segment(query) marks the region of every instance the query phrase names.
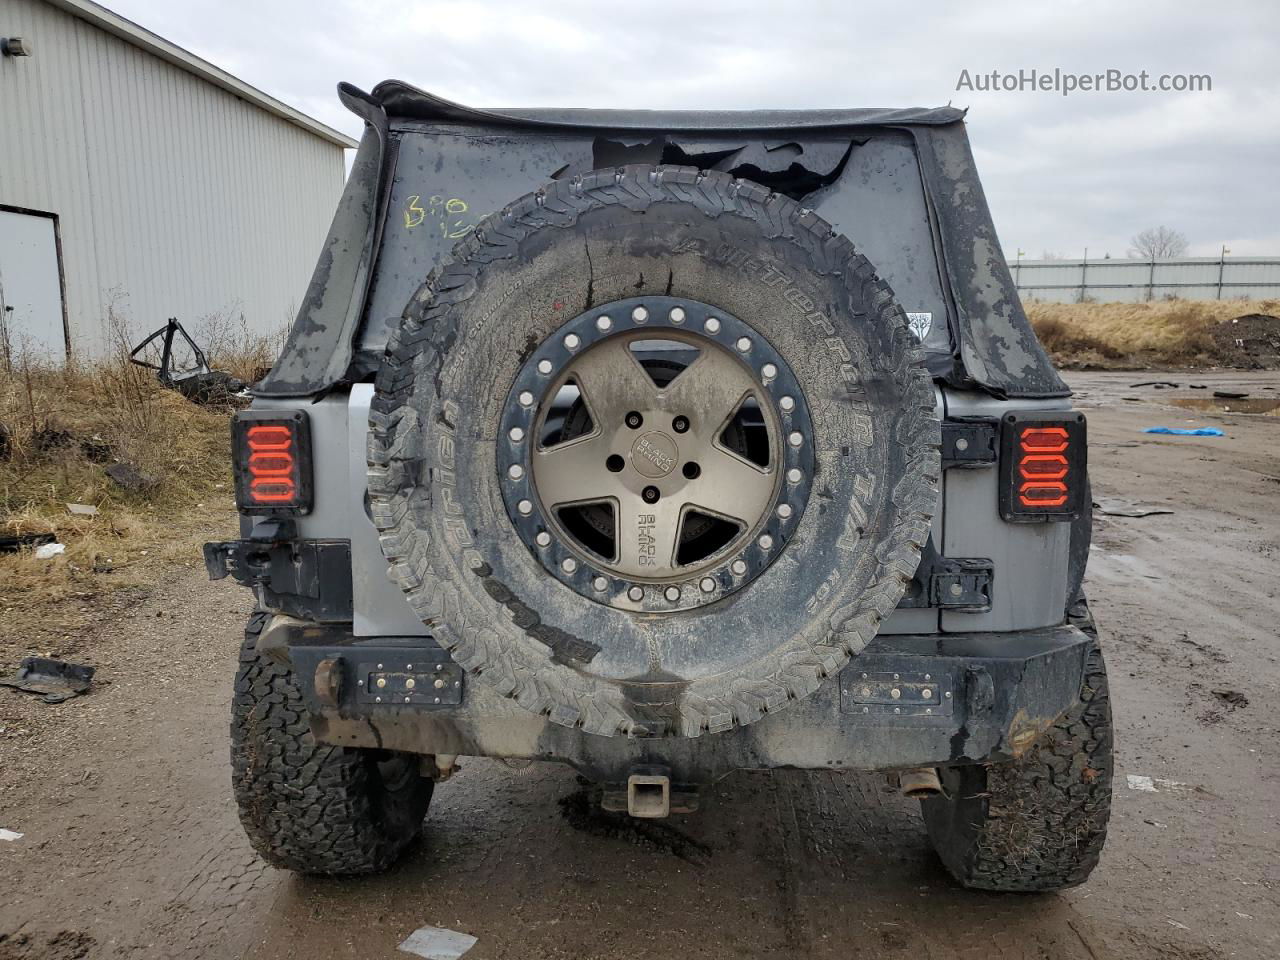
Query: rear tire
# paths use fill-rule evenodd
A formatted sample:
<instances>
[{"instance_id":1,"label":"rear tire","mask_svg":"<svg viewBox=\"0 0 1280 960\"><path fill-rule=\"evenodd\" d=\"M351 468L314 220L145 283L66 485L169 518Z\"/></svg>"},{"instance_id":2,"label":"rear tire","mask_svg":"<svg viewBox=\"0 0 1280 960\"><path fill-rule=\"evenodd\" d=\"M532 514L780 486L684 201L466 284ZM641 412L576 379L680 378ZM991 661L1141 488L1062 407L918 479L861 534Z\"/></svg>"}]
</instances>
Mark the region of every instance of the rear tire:
<instances>
[{"instance_id":1,"label":"rear tire","mask_svg":"<svg viewBox=\"0 0 1280 960\"><path fill-rule=\"evenodd\" d=\"M233 788L243 826L255 850L271 865L309 874L350 875L378 872L391 865L418 835L432 795L433 781L420 777L415 755L321 745L313 739L299 688L288 666L256 653L256 642L268 615L260 612L251 615L241 651L232 710L231 751Z\"/></svg>"},{"instance_id":2,"label":"rear tire","mask_svg":"<svg viewBox=\"0 0 1280 960\"><path fill-rule=\"evenodd\" d=\"M1080 701L1023 758L1003 763L957 767L940 770L944 794L921 802L931 841L947 870L966 888L1006 892L1046 892L1082 884L1097 865L1105 839L1112 795L1113 741L1106 669L1096 638L1087 659Z\"/></svg>"}]
</instances>

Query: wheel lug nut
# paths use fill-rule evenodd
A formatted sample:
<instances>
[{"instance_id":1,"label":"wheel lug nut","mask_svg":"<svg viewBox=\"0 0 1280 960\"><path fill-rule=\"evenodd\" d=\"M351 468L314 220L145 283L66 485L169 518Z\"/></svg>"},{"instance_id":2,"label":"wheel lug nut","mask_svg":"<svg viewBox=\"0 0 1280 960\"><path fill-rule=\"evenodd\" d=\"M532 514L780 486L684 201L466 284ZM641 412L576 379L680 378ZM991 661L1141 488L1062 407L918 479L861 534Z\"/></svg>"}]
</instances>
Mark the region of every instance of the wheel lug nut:
<instances>
[{"instance_id":1,"label":"wheel lug nut","mask_svg":"<svg viewBox=\"0 0 1280 960\"><path fill-rule=\"evenodd\" d=\"M761 372L764 379L771 380L777 376L778 370L775 364L771 363L767 363L761 368Z\"/></svg>"},{"instance_id":2,"label":"wheel lug nut","mask_svg":"<svg viewBox=\"0 0 1280 960\"><path fill-rule=\"evenodd\" d=\"M773 545L773 539L770 535L766 534L759 537L758 542L760 548L767 551L772 549Z\"/></svg>"},{"instance_id":3,"label":"wheel lug nut","mask_svg":"<svg viewBox=\"0 0 1280 960\"><path fill-rule=\"evenodd\" d=\"M562 570L566 573L572 573L576 571L578 565L576 560L571 557L566 557L561 564Z\"/></svg>"},{"instance_id":4,"label":"wheel lug nut","mask_svg":"<svg viewBox=\"0 0 1280 960\"><path fill-rule=\"evenodd\" d=\"M629 589L627 594L629 599L634 602L638 602L642 600L644 596L644 592L642 588L638 586L634 586Z\"/></svg>"},{"instance_id":5,"label":"wheel lug nut","mask_svg":"<svg viewBox=\"0 0 1280 960\"><path fill-rule=\"evenodd\" d=\"M547 547L551 542L551 537L549 533L545 531L541 531L536 535L535 540L540 547Z\"/></svg>"},{"instance_id":6,"label":"wheel lug nut","mask_svg":"<svg viewBox=\"0 0 1280 960\"><path fill-rule=\"evenodd\" d=\"M631 316L634 323L641 324L646 323L649 316L646 308L642 306L639 306L633 309Z\"/></svg>"},{"instance_id":7,"label":"wheel lug nut","mask_svg":"<svg viewBox=\"0 0 1280 960\"><path fill-rule=\"evenodd\" d=\"M789 412L793 410L795 406L795 402L793 398L789 396L784 396L779 401L779 405L782 410L786 412Z\"/></svg>"},{"instance_id":8,"label":"wheel lug nut","mask_svg":"<svg viewBox=\"0 0 1280 960\"><path fill-rule=\"evenodd\" d=\"M512 442L520 442L524 439L525 433L522 427L517 426L511 428L509 432L509 437Z\"/></svg>"},{"instance_id":9,"label":"wheel lug nut","mask_svg":"<svg viewBox=\"0 0 1280 960\"><path fill-rule=\"evenodd\" d=\"M736 342L736 346L739 351L744 353L749 351L752 345L750 340L745 337L741 337Z\"/></svg>"},{"instance_id":10,"label":"wheel lug nut","mask_svg":"<svg viewBox=\"0 0 1280 960\"><path fill-rule=\"evenodd\" d=\"M580 337L575 334L571 333L566 335L563 341L566 348L572 351L577 349L581 343Z\"/></svg>"},{"instance_id":11,"label":"wheel lug nut","mask_svg":"<svg viewBox=\"0 0 1280 960\"><path fill-rule=\"evenodd\" d=\"M537 365L538 372L545 375L550 374L553 368L553 364L549 359L540 360Z\"/></svg>"},{"instance_id":12,"label":"wheel lug nut","mask_svg":"<svg viewBox=\"0 0 1280 960\"><path fill-rule=\"evenodd\" d=\"M665 599L669 602L675 603L680 599L681 593L680 589L674 586L668 586L664 592Z\"/></svg>"},{"instance_id":13,"label":"wheel lug nut","mask_svg":"<svg viewBox=\"0 0 1280 960\"><path fill-rule=\"evenodd\" d=\"M747 565L744 560L738 559L731 564L731 569L734 574L740 576L746 573Z\"/></svg>"},{"instance_id":14,"label":"wheel lug nut","mask_svg":"<svg viewBox=\"0 0 1280 960\"><path fill-rule=\"evenodd\" d=\"M797 432L791 432L788 437L788 443L793 447L798 447L802 445L803 441L803 437L801 433Z\"/></svg>"},{"instance_id":15,"label":"wheel lug nut","mask_svg":"<svg viewBox=\"0 0 1280 960\"><path fill-rule=\"evenodd\" d=\"M675 432L680 433L686 432L689 428L689 420L683 416L676 416L672 422L672 427Z\"/></svg>"},{"instance_id":16,"label":"wheel lug nut","mask_svg":"<svg viewBox=\"0 0 1280 960\"><path fill-rule=\"evenodd\" d=\"M602 316L597 319L595 324L597 329L602 332L608 331L612 325L612 321L610 317L606 316Z\"/></svg>"},{"instance_id":17,"label":"wheel lug nut","mask_svg":"<svg viewBox=\"0 0 1280 960\"><path fill-rule=\"evenodd\" d=\"M798 483L804 478L801 470L797 468L792 468L788 470L786 476L789 483Z\"/></svg>"},{"instance_id":18,"label":"wheel lug nut","mask_svg":"<svg viewBox=\"0 0 1280 960\"><path fill-rule=\"evenodd\" d=\"M704 324L704 329L706 333L713 335L717 334L721 328L721 323L717 318L711 317L706 320Z\"/></svg>"},{"instance_id":19,"label":"wheel lug nut","mask_svg":"<svg viewBox=\"0 0 1280 960\"><path fill-rule=\"evenodd\" d=\"M680 307L675 307L670 311L669 316L671 323L676 324L681 324L685 321L686 315L684 310Z\"/></svg>"},{"instance_id":20,"label":"wheel lug nut","mask_svg":"<svg viewBox=\"0 0 1280 960\"><path fill-rule=\"evenodd\" d=\"M625 422L627 426L633 429L638 429L643 423L643 418L639 412L632 411L625 414Z\"/></svg>"},{"instance_id":21,"label":"wheel lug nut","mask_svg":"<svg viewBox=\"0 0 1280 960\"><path fill-rule=\"evenodd\" d=\"M526 499L518 502L517 507L519 514L527 516L532 513L533 505L531 501Z\"/></svg>"},{"instance_id":22,"label":"wheel lug nut","mask_svg":"<svg viewBox=\"0 0 1280 960\"><path fill-rule=\"evenodd\" d=\"M778 506L776 511L778 516L783 519L789 519L792 515L793 511L791 505L784 503Z\"/></svg>"},{"instance_id":23,"label":"wheel lug nut","mask_svg":"<svg viewBox=\"0 0 1280 960\"><path fill-rule=\"evenodd\" d=\"M705 577L700 580L699 586L703 593L708 593L714 592L717 583L712 577Z\"/></svg>"},{"instance_id":24,"label":"wheel lug nut","mask_svg":"<svg viewBox=\"0 0 1280 960\"><path fill-rule=\"evenodd\" d=\"M597 576L592 583L594 589L599 592L603 591L608 587L608 582L606 578L602 576Z\"/></svg>"},{"instance_id":25,"label":"wheel lug nut","mask_svg":"<svg viewBox=\"0 0 1280 960\"><path fill-rule=\"evenodd\" d=\"M525 472L523 467L519 464L512 464L508 469L508 476L514 480L518 480L522 478Z\"/></svg>"},{"instance_id":26,"label":"wheel lug nut","mask_svg":"<svg viewBox=\"0 0 1280 960\"><path fill-rule=\"evenodd\" d=\"M534 402L534 395L528 391L523 391L518 395L518 400L521 405L527 407L531 406Z\"/></svg>"},{"instance_id":27,"label":"wheel lug nut","mask_svg":"<svg viewBox=\"0 0 1280 960\"><path fill-rule=\"evenodd\" d=\"M660 491L655 486L647 486L642 491L642 497L645 502L651 504L658 502L660 498Z\"/></svg>"}]
</instances>

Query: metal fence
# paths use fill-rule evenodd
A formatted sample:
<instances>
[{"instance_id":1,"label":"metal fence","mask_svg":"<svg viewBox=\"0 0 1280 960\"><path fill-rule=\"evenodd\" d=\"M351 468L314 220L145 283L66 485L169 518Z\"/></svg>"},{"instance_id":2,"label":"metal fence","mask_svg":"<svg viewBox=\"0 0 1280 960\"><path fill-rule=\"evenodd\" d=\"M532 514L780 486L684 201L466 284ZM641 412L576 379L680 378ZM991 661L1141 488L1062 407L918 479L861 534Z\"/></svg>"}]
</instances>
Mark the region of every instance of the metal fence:
<instances>
[{"instance_id":1,"label":"metal fence","mask_svg":"<svg viewBox=\"0 0 1280 960\"><path fill-rule=\"evenodd\" d=\"M1194 299L1280 298L1280 257L1210 257L1145 260L1124 259L1016 260L1008 263L1022 299L1059 302L1137 302L1171 298Z\"/></svg>"}]
</instances>

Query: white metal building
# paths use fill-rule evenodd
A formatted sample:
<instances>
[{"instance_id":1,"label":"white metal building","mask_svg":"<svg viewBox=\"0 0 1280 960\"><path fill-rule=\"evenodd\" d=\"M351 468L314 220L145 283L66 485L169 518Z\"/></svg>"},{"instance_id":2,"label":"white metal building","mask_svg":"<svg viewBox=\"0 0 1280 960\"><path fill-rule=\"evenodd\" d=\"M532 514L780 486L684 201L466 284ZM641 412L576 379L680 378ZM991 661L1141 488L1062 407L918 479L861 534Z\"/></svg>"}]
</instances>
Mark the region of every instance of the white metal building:
<instances>
[{"instance_id":1,"label":"white metal building","mask_svg":"<svg viewBox=\"0 0 1280 960\"><path fill-rule=\"evenodd\" d=\"M271 333L289 323L305 291L344 182L344 148L356 146L349 138L247 85L211 64L88 0L0 0L0 302L11 343L54 357L101 355L108 343L108 307L140 334L161 326L171 316L188 323L213 315L243 315L253 331Z\"/></svg>"}]
</instances>

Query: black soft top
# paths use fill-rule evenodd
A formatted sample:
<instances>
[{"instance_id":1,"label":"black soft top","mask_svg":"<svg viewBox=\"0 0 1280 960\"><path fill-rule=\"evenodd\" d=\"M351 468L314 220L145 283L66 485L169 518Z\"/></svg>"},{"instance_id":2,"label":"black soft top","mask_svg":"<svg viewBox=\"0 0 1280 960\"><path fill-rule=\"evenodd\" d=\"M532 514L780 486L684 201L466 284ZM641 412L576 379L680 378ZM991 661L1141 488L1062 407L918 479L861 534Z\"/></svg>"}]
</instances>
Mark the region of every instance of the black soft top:
<instances>
[{"instance_id":1,"label":"black soft top","mask_svg":"<svg viewBox=\"0 0 1280 960\"><path fill-rule=\"evenodd\" d=\"M954 107L779 110L672 111L571 108L474 108L454 103L397 80L387 80L375 86L372 96L392 118L474 125L497 125L510 128L536 127L564 129L621 130L654 132L671 131L723 132L735 134L806 130L813 131L865 126L938 125L962 122L965 112Z\"/></svg>"},{"instance_id":2,"label":"black soft top","mask_svg":"<svg viewBox=\"0 0 1280 960\"><path fill-rule=\"evenodd\" d=\"M465 231L484 216L553 179L626 163L676 163L725 170L793 196L850 237L891 284L907 312L916 310L929 371L941 382L1010 397L1048 397L1069 395L1030 328L995 232L965 133L965 112L953 107L849 110L678 111L496 108L476 110L391 79L368 93L341 83L338 95L367 125L321 257L280 359L255 391L261 396L308 397L341 383L368 379L377 368L391 327L431 269L446 260L459 234L441 220L442 230L410 231L428 195L468 197Z\"/></svg>"}]
</instances>

